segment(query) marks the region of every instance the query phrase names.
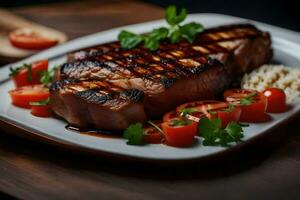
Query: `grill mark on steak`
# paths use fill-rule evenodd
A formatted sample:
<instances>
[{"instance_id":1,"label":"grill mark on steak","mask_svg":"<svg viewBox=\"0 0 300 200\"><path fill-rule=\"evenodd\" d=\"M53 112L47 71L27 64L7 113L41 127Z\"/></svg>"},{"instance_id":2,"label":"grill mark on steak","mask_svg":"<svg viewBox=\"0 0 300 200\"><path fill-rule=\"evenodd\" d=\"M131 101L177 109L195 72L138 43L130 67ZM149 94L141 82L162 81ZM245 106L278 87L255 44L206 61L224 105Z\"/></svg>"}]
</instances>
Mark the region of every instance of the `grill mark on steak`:
<instances>
[{"instance_id":1,"label":"grill mark on steak","mask_svg":"<svg viewBox=\"0 0 300 200\"><path fill-rule=\"evenodd\" d=\"M126 90L118 86L108 82L104 81L81 81L73 79L67 79L61 80L56 82L51 85L50 90L52 92L58 90L63 90L70 93L74 93L77 96L89 102L100 104L103 104L113 99L128 100L135 102L139 102L143 99L144 95L142 91L135 89L130 89Z\"/></svg>"},{"instance_id":2,"label":"grill mark on steak","mask_svg":"<svg viewBox=\"0 0 300 200\"><path fill-rule=\"evenodd\" d=\"M93 57L88 56L70 63L66 63L61 69L61 78L99 79L113 80L120 79L138 78L147 79L157 83L166 82L165 79L170 79L169 83L173 82L178 79L203 71L198 69L205 69L205 65L208 61L208 57L214 58L219 57L223 57L230 52L234 51L239 45L239 40L251 39L262 35L262 32L258 30L252 25L238 25L234 26L226 26L221 28L217 28L205 31L199 35L195 42L191 44L184 40L178 44L171 44L167 41L162 42L159 49L154 52L150 52L146 49L142 47L126 50L120 48L119 43L115 42L84 50L89 53L94 51L101 52L96 55L93 52ZM197 63L189 67L190 63ZM189 60L191 62L183 62ZM165 84L169 86L171 84Z\"/></svg>"},{"instance_id":3,"label":"grill mark on steak","mask_svg":"<svg viewBox=\"0 0 300 200\"><path fill-rule=\"evenodd\" d=\"M123 79L132 79L139 78L144 80L146 79L157 84L161 83L166 88L170 87L175 80L198 74L202 72L218 62L210 57L200 56L196 56L179 59L162 59L158 56L156 56L157 61L153 60L152 56L147 56L144 58L140 56L133 56L129 59L123 56L123 59L106 62L101 62L97 60L80 60L64 64L61 68L61 78L65 78L84 79L82 80L91 79L102 80L104 79L109 81ZM182 51L175 52L179 55Z\"/></svg>"}]
</instances>

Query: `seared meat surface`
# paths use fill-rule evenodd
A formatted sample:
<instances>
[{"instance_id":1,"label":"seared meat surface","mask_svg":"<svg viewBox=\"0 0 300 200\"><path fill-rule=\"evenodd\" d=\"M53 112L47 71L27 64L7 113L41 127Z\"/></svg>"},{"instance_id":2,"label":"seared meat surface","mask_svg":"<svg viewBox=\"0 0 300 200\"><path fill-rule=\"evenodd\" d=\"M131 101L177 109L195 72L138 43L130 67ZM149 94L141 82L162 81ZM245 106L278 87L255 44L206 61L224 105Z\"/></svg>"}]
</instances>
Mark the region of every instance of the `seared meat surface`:
<instances>
[{"instance_id":1,"label":"seared meat surface","mask_svg":"<svg viewBox=\"0 0 300 200\"><path fill-rule=\"evenodd\" d=\"M272 55L271 43L269 34L258 30L253 25L234 25L209 29L200 34L192 45L185 40L177 44L172 44L168 41L163 41L157 51L151 52L141 46L130 50L122 49L118 42L109 43L77 51L69 54L67 63L63 64L56 78L58 82L53 83L51 90L51 97L54 103L52 107L55 113L64 118L70 123L81 127L90 126L111 130L124 129L131 123L138 121L145 122L146 118L159 116L180 104L185 102L204 99L211 99L225 89L236 75L240 75L268 62ZM137 101L123 96L129 96L128 90L145 97ZM109 96L107 102L97 101L91 101L95 96L96 100L100 93ZM69 82L73 83L63 84L60 82ZM131 112L131 110L138 110L138 112ZM100 99L107 98L102 95ZM119 88L115 92L113 88ZM106 119L111 119L110 123ZM71 106L69 101L73 103Z\"/></svg>"},{"instance_id":2,"label":"seared meat surface","mask_svg":"<svg viewBox=\"0 0 300 200\"><path fill-rule=\"evenodd\" d=\"M72 79L66 79L55 82L50 89L51 92L52 108L58 115L66 119L70 124L81 127L95 126L96 128L110 130L119 130L129 126L130 124L147 120L142 102L144 96L142 92L136 89L132 89L126 90L115 85L104 81L80 81ZM115 123L113 127L110 126L113 121Z\"/></svg>"}]
</instances>

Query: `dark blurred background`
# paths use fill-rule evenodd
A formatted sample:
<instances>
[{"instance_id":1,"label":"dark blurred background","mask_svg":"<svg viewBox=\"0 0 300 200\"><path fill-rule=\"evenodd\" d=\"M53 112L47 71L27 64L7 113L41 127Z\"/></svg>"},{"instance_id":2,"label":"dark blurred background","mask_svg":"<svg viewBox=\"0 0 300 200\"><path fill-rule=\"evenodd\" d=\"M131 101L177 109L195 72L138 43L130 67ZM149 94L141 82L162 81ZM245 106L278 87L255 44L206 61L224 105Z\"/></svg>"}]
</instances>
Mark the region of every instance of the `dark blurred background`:
<instances>
[{"instance_id":1,"label":"dark blurred background","mask_svg":"<svg viewBox=\"0 0 300 200\"><path fill-rule=\"evenodd\" d=\"M299 1L285 0L250 0L246 1L240 0L177 0L145 0L146 2L155 4L164 7L171 4L175 4L175 5L188 8L189 12L209 13L219 13L242 17L260 21L294 30L300 31L300 8ZM14 7L28 5L45 3L60 2L56 0L16 0L18 1L10 0L0 0L0 6L5 7Z\"/></svg>"}]
</instances>

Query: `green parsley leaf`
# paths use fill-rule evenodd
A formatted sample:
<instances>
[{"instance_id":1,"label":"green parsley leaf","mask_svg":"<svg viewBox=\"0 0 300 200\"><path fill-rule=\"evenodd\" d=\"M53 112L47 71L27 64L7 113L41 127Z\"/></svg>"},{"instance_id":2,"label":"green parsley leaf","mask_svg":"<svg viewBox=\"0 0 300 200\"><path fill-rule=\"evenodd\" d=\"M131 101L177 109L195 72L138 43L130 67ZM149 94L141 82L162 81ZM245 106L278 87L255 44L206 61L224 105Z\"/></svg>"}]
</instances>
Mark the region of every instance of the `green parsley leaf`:
<instances>
[{"instance_id":1,"label":"green parsley leaf","mask_svg":"<svg viewBox=\"0 0 300 200\"><path fill-rule=\"evenodd\" d=\"M59 68L59 65L57 65L51 69L47 71L41 71L40 76L40 82L45 85L49 85L48 84L52 83L56 70Z\"/></svg>"},{"instance_id":2,"label":"green parsley leaf","mask_svg":"<svg viewBox=\"0 0 300 200\"><path fill-rule=\"evenodd\" d=\"M212 115L216 115L218 113L216 111L212 110L208 110L208 113Z\"/></svg>"},{"instance_id":3,"label":"green parsley leaf","mask_svg":"<svg viewBox=\"0 0 300 200\"><path fill-rule=\"evenodd\" d=\"M47 98L49 99L39 101L37 102L30 102L29 104L32 106L41 106L48 105L50 102L50 98Z\"/></svg>"},{"instance_id":4,"label":"green parsley leaf","mask_svg":"<svg viewBox=\"0 0 300 200\"><path fill-rule=\"evenodd\" d=\"M202 32L204 29L203 25L200 24L195 22L191 22L191 23L186 24L182 26L180 26L181 37L186 38L190 43L194 43L193 42L195 39L198 33Z\"/></svg>"},{"instance_id":5,"label":"green parsley leaf","mask_svg":"<svg viewBox=\"0 0 300 200\"><path fill-rule=\"evenodd\" d=\"M122 47L128 49L134 48L135 47L143 41L143 37L140 35L127 31L123 30L118 36L118 38L120 42Z\"/></svg>"},{"instance_id":6,"label":"green parsley leaf","mask_svg":"<svg viewBox=\"0 0 300 200\"><path fill-rule=\"evenodd\" d=\"M16 76L19 72L20 70L24 68L22 65L21 67L17 67L15 68L11 67L9 68L10 72L9 76Z\"/></svg>"},{"instance_id":7,"label":"green parsley leaf","mask_svg":"<svg viewBox=\"0 0 300 200\"><path fill-rule=\"evenodd\" d=\"M208 146L213 146L220 145L226 147L224 146L229 146L229 143L234 142L240 142L243 137L244 137L243 132L242 126L235 122L229 122L225 129L221 129L221 119L215 119L209 120L208 118L204 118L200 120L199 125L199 131L204 139L203 141L203 145Z\"/></svg>"},{"instance_id":8,"label":"green parsley leaf","mask_svg":"<svg viewBox=\"0 0 300 200\"><path fill-rule=\"evenodd\" d=\"M199 130L201 134L202 137L204 138L203 145L208 146L213 146L218 145L217 140L219 136L219 133L221 129L221 119L216 119L210 120L207 118L202 118L199 123Z\"/></svg>"},{"instance_id":9,"label":"green parsley leaf","mask_svg":"<svg viewBox=\"0 0 300 200\"><path fill-rule=\"evenodd\" d=\"M191 124L191 121L187 120L180 120L174 119L176 120L172 120L169 122L170 126L183 126Z\"/></svg>"},{"instance_id":10,"label":"green parsley leaf","mask_svg":"<svg viewBox=\"0 0 300 200\"><path fill-rule=\"evenodd\" d=\"M181 33L179 29L176 29L171 32L169 37L172 43L178 43L180 41L181 37Z\"/></svg>"},{"instance_id":11,"label":"green parsley leaf","mask_svg":"<svg viewBox=\"0 0 300 200\"><path fill-rule=\"evenodd\" d=\"M169 39L173 43L178 43L181 39L185 38L192 43L196 37L197 34L203 31L204 28L201 24L193 22L182 25L179 24L184 21L187 15L186 9L182 8L178 14L175 6L169 6L166 10L165 14L165 18L170 27L162 27L155 29L148 34L140 35L130 32L124 30L119 33L118 38L122 48L129 49L133 48L143 42L144 43L144 47L152 51L158 50L161 41L165 39Z\"/></svg>"},{"instance_id":12,"label":"green parsley leaf","mask_svg":"<svg viewBox=\"0 0 300 200\"><path fill-rule=\"evenodd\" d=\"M168 37L169 30L166 28L162 27L162 28L155 29L149 34L145 37L144 47L152 51L157 50L159 47L160 41Z\"/></svg>"},{"instance_id":13,"label":"green parsley leaf","mask_svg":"<svg viewBox=\"0 0 300 200\"><path fill-rule=\"evenodd\" d=\"M229 122L225 129L226 133L227 132L230 137L229 141L239 142L244 137L243 133L243 129L242 128L238 123L234 122Z\"/></svg>"},{"instance_id":14,"label":"green parsley leaf","mask_svg":"<svg viewBox=\"0 0 300 200\"><path fill-rule=\"evenodd\" d=\"M169 25L174 26L180 23L185 20L185 19L187 15L187 10L184 8L181 9L178 15L177 14L177 8L173 5L169 6L168 6L165 13L165 18Z\"/></svg>"},{"instance_id":15,"label":"green parsley leaf","mask_svg":"<svg viewBox=\"0 0 300 200\"><path fill-rule=\"evenodd\" d=\"M242 106L246 106L252 104L253 100L253 97L257 95L257 94L258 93L254 92L250 94L244 98L240 100L239 104Z\"/></svg>"},{"instance_id":16,"label":"green parsley leaf","mask_svg":"<svg viewBox=\"0 0 300 200\"><path fill-rule=\"evenodd\" d=\"M32 82L32 65L28 64L24 64L24 68L27 68L28 71L27 76L27 80L30 82Z\"/></svg>"},{"instance_id":17,"label":"green parsley leaf","mask_svg":"<svg viewBox=\"0 0 300 200\"><path fill-rule=\"evenodd\" d=\"M229 104L227 108L222 110L222 111L226 112L230 112L236 107L232 104Z\"/></svg>"},{"instance_id":18,"label":"green parsley leaf","mask_svg":"<svg viewBox=\"0 0 300 200\"><path fill-rule=\"evenodd\" d=\"M143 142L143 125L141 123L137 123L129 126L124 132L123 137L128 140L127 143L129 145L141 145Z\"/></svg>"},{"instance_id":19,"label":"green parsley leaf","mask_svg":"<svg viewBox=\"0 0 300 200\"><path fill-rule=\"evenodd\" d=\"M27 79L30 83L32 80L32 65L28 64L22 64L24 65L15 68L11 67L8 69L10 69L10 73L9 76L16 76L20 71L21 70L25 69L26 67L28 71L27 75Z\"/></svg>"},{"instance_id":20,"label":"green parsley leaf","mask_svg":"<svg viewBox=\"0 0 300 200\"><path fill-rule=\"evenodd\" d=\"M199 111L195 108L191 107L189 108L185 108L180 111L180 115L183 116L187 116L185 115L189 114Z\"/></svg>"}]
</instances>

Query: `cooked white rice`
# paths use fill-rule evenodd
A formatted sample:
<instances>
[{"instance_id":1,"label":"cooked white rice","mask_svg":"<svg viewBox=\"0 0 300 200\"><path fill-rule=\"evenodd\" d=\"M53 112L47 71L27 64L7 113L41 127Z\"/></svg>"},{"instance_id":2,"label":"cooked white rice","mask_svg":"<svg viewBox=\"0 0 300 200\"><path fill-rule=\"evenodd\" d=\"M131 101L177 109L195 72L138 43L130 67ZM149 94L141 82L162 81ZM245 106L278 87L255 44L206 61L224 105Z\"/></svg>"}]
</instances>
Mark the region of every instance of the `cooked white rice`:
<instances>
[{"instance_id":1,"label":"cooked white rice","mask_svg":"<svg viewBox=\"0 0 300 200\"><path fill-rule=\"evenodd\" d=\"M274 87L280 88L284 90L286 94L287 98L287 102L289 103L300 100L300 69L293 68L282 65L272 65L264 65L248 74L244 75L241 83L241 87L245 89L254 89L260 91L262 91L267 88Z\"/></svg>"}]
</instances>

